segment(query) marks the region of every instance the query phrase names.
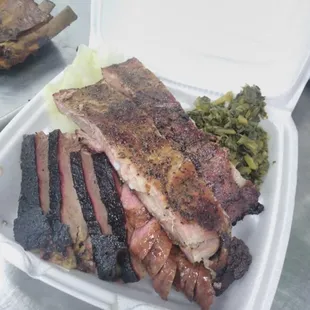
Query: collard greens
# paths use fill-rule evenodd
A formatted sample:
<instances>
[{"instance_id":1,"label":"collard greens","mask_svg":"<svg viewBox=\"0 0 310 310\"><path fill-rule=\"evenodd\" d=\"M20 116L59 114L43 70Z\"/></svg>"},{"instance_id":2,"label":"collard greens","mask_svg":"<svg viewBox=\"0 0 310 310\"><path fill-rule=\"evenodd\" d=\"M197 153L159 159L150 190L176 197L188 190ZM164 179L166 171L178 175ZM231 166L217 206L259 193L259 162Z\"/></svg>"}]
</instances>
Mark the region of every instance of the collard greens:
<instances>
[{"instance_id":1,"label":"collard greens","mask_svg":"<svg viewBox=\"0 0 310 310\"><path fill-rule=\"evenodd\" d=\"M240 172L243 177L250 180L259 186L262 182L264 176L267 172L269 168L268 153L268 135L259 124L260 120L267 118L265 98L262 94L258 86L248 86L247 84L235 98L232 92L228 92L223 96L212 102L208 97L198 97L195 102L195 108L189 112L189 116L194 120L197 126L205 132L216 136L221 146L228 148L230 151L230 160Z\"/></svg>"}]
</instances>

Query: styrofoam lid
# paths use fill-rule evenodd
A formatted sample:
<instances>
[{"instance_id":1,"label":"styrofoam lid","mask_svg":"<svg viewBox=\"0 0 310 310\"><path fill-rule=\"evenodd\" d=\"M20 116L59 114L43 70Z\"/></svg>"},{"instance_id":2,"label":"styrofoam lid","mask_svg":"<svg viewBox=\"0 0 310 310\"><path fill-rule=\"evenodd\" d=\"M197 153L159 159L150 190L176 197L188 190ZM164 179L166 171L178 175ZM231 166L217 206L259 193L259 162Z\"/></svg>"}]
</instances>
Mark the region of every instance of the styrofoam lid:
<instances>
[{"instance_id":1,"label":"styrofoam lid","mask_svg":"<svg viewBox=\"0 0 310 310\"><path fill-rule=\"evenodd\" d=\"M309 79L310 32L309 24L310 16L310 0L263 0L259 1L243 0L194 0L190 1L170 0L149 1L145 0L92 0L92 22L90 44L93 48L102 42L114 45L121 49L129 56L135 56L159 76L178 83L219 93L223 93L229 90L238 91L245 83L258 85L271 104L278 105L292 110L298 100L297 91Z\"/></svg>"}]
</instances>

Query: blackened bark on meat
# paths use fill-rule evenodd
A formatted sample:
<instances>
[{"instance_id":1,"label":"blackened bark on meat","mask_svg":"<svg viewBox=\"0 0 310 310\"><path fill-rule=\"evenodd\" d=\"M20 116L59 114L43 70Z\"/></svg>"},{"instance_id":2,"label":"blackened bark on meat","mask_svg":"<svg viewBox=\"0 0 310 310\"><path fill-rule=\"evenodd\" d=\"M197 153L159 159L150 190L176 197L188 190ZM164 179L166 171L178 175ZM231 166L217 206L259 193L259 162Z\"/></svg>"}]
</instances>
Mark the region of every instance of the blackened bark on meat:
<instances>
[{"instance_id":1,"label":"blackened bark on meat","mask_svg":"<svg viewBox=\"0 0 310 310\"><path fill-rule=\"evenodd\" d=\"M228 250L228 256L226 268L221 272L223 273L218 273L213 285L217 296L221 295L229 286L233 281L242 278L246 272L247 272L252 261L252 257L250 253L248 248L242 240L233 237L230 242Z\"/></svg>"},{"instance_id":2,"label":"blackened bark on meat","mask_svg":"<svg viewBox=\"0 0 310 310\"><path fill-rule=\"evenodd\" d=\"M19 199L18 216L27 211L31 208L40 208L39 192L39 188L38 179L36 171L36 164L35 141L35 135L28 135L24 137L22 144L21 157L21 164L22 176L20 197Z\"/></svg>"},{"instance_id":3,"label":"blackened bark on meat","mask_svg":"<svg viewBox=\"0 0 310 310\"><path fill-rule=\"evenodd\" d=\"M122 267L121 273L121 277L125 284L126 283L131 283L136 282L140 280L141 276L135 273L131 260L131 257L126 246L126 251L120 258L120 263Z\"/></svg>"},{"instance_id":4,"label":"blackened bark on meat","mask_svg":"<svg viewBox=\"0 0 310 310\"><path fill-rule=\"evenodd\" d=\"M133 99L135 103L152 117L156 126L160 133L193 162L199 174L211 189L224 210L227 212L233 224L242 219L248 214L258 214L264 209L259 206L258 201L259 193L254 185L248 180L246 187L239 187L236 182L231 171L228 155L218 144L211 142L215 140L213 136L207 135L197 128L174 97L162 82L136 58L132 58L122 63L110 66L102 69L104 80L126 96Z\"/></svg>"},{"instance_id":5,"label":"blackened bark on meat","mask_svg":"<svg viewBox=\"0 0 310 310\"><path fill-rule=\"evenodd\" d=\"M117 235L102 235L99 223L97 222L89 194L88 194L84 178L81 154L80 152L75 152L70 154L71 169L74 186L81 205L84 218L87 224L88 230L92 241L94 262L95 261L99 278L103 280L112 281L116 280L121 276L125 282L135 282L139 279L135 275L133 270L128 265L128 250L125 242L122 242ZM134 278L132 275L133 272Z\"/></svg>"},{"instance_id":6,"label":"blackened bark on meat","mask_svg":"<svg viewBox=\"0 0 310 310\"><path fill-rule=\"evenodd\" d=\"M49 147L48 160L48 164L50 179L50 187L49 191L50 199L50 210L47 216L52 220L60 220L60 212L62 196L61 195L61 189L60 174L58 164L58 157L57 159L58 151L58 146L59 134L60 134L59 130L55 130L49 134Z\"/></svg>"},{"instance_id":7,"label":"blackened bark on meat","mask_svg":"<svg viewBox=\"0 0 310 310\"><path fill-rule=\"evenodd\" d=\"M92 155L93 163L98 185L101 198L107 210L108 216L108 222L112 229L113 235L117 236L119 241L126 244L125 216L118 192L117 185L116 187L115 180L114 171L106 155L102 153L103 154L96 154ZM127 251L123 256L123 258L121 262L122 266L122 279L125 283L138 281L139 279L134 271L133 267L131 263L130 256Z\"/></svg>"},{"instance_id":8,"label":"blackened bark on meat","mask_svg":"<svg viewBox=\"0 0 310 310\"><path fill-rule=\"evenodd\" d=\"M113 170L107 157L104 153L92 155L95 173L97 178L101 198L103 202L106 207L108 214L108 222L112 229L112 233L117 236L121 242L126 242L125 217L122 205L118 194L113 175Z\"/></svg>"},{"instance_id":9,"label":"blackened bark on meat","mask_svg":"<svg viewBox=\"0 0 310 310\"><path fill-rule=\"evenodd\" d=\"M127 250L125 244L118 241L118 238L114 235L91 235L94 255L94 259L97 265L97 270L99 278L105 280L109 281L113 281L117 279L121 276L121 268L119 263L122 256L124 256Z\"/></svg>"},{"instance_id":10,"label":"blackened bark on meat","mask_svg":"<svg viewBox=\"0 0 310 310\"><path fill-rule=\"evenodd\" d=\"M49 146L48 159L49 179L50 189L49 187L50 204L50 208L47 217L49 221L52 228L53 234L52 247L50 251L56 251L64 254L65 255L67 247L72 245L72 240L69 231L69 227L66 225L61 223L61 201L62 203L61 189L60 176L58 164L58 148L59 130L55 130L49 134Z\"/></svg>"},{"instance_id":11,"label":"blackened bark on meat","mask_svg":"<svg viewBox=\"0 0 310 310\"><path fill-rule=\"evenodd\" d=\"M232 226L235 226L239 221L243 220L246 215L257 215L263 212L264 210L264 206L260 203L259 202L255 204L249 206L249 210L248 208L245 213L242 214L233 221L235 222L232 222Z\"/></svg>"},{"instance_id":12,"label":"blackened bark on meat","mask_svg":"<svg viewBox=\"0 0 310 310\"><path fill-rule=\"evenodd\" d=\"M21 154L21 163L22 177L18 211L18 218L14 220L14 228L13 228L15 240L22 245L25 250L31 250L46 247L49 243L52 237L52 230L40 206L38 178L36 172L35 135L28 135L23 138Z\"/></svg>"},{"instance_id":13,"label":"blackened bark on meat","mask_svg":"<svg viewBox=\"0 0 310 310\"><path fill-rule=\"evenodd\" d=\"M48 221L41 210L37 208L32 208L24 213L14 220L14 235L15 239L26 251L31 250L43 248L47 246L51 239L52 231Z\"/></svg>"}]
</instances>

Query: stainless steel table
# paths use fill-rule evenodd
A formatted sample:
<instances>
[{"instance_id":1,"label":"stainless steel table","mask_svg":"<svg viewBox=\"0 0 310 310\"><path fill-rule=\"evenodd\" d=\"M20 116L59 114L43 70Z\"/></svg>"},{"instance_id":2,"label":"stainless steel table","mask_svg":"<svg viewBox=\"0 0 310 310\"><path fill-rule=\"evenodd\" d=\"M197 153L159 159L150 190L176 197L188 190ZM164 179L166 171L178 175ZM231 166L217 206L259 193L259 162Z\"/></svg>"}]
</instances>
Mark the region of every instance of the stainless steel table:
<instances>
[{"instance_id":1,"label":"stainless steel table","mask_svg":"<svg viewBox=\"0 0 310 310\"><path fill-rule=\"evenodd\" d=\"M309 268L310 246L310 126L310 84L308 84L303 93L293 115L296 124L299 132L299 169L295 211L290 241L283 271L277 293L271 310L305 310L310 309L310 272ZM5 94L7 98L8 111L12 107L16 108L22 105L33 96L52 78L74 59L76 47L81 43L88 44L90 6L88 0L52 0L57 4L58 10L69 3L80 18L70 27L53 40L54 43L43 48L37 55L8 73L0 73L0 96ZM0 260L0 309L11 310L63 310L67 309L84 310L93 310L97 309L40 282L32 279L14 267Z\"/></svg>"}]
</instances>

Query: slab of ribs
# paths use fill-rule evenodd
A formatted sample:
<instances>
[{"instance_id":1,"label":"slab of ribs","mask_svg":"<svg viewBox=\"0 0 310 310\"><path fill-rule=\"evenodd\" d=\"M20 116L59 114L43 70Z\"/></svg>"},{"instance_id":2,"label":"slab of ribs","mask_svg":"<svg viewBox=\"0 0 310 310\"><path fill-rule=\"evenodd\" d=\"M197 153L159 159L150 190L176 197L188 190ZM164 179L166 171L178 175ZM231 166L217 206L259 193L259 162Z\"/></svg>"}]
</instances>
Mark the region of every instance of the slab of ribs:
<instances>
[{"instance_id":1,"label":"slab of ribs","mask_svg":"<svg viewBox=\"0 0 310 310\"><path fill-rule=\"evenodd\" d=\"M23 136L21 159L22 178L18 212L14 225L15 240L27 250L40 250L41 258L64 266L95 274L102 280L111 281L136 282L146 276L151 278L155 291L166 300L172 287L184 293L190 301L195 301L203 309L209 309L215 296L223 293L232 282L243 277L249 268L252 258L247 246L243 241L232 236L231 227L248 214L259 214L264 208L258 201L259 192L251 182L244 180L229 161L227 151L198 129L163 83L137 59L131 58L125 62L102 69L103 79L96 84L79 89L62 90L54 95L54 100L60 112L72 119L81 128L73 134L63 133L58 129L46 134L42 132Z\"/></svg>"}]
</instances>

